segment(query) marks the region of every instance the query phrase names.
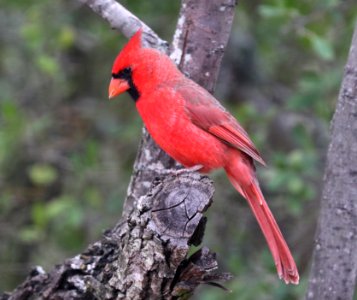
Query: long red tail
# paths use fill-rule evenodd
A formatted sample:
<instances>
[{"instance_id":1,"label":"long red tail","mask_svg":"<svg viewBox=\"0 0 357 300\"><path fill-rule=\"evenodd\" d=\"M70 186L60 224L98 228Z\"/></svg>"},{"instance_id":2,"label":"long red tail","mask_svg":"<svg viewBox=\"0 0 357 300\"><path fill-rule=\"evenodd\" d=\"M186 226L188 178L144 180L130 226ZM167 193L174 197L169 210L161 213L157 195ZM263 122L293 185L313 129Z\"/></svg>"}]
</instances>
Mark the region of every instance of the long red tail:
<instances>
[{"instance_id":1,"label":"long red tail","mask_svg":"<svg viewBox=\"0 0 357 300\"><path fill-rule=\"evenodd\" d=\"M236 154L234 158L225 169L229 179L237 191L241 193L247 200L260 226L265 237L273 257L279 277L287 283L299 284L299 274L295 262L277 223L264 198L259 187L251 161Z\"/></svg>"}]
</instances>

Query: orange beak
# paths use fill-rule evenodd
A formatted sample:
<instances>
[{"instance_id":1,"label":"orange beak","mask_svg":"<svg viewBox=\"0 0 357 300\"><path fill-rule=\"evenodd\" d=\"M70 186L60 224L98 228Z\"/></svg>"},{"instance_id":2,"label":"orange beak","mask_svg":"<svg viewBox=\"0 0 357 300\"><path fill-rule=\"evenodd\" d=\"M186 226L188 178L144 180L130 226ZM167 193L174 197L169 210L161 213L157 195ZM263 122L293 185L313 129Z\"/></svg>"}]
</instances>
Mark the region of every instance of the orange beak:
<instances>
[{"instance_id":1,"label":"orange beak","mask_svg":"<svg viewBox=\"0 0 357 300\"><path fill-rule=\"evenodd\" d=\"M108 95L109 93L109 99L111 99L117 96L126 91L130 88L129 84L126 80L113 78L112 77L109 87Z\"/></svg>"}]
</instances>

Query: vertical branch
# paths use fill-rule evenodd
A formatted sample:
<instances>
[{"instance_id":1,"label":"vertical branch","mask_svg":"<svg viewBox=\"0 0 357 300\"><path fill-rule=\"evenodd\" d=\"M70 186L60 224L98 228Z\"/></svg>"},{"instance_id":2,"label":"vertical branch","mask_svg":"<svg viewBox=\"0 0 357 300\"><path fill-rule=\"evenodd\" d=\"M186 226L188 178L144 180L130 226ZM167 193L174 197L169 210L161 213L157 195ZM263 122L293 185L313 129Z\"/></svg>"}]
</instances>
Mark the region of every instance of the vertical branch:
<instances>
[{"instance_id":1,"label":"vertical branch","mask_svg":"<svg viewBox=\"0 0 357 300\"><path fill-rule=\"evenodd\" d=\"M177 26L171 46L171 57L183 72L192 79L212 93L213 93L216 82L218 77L220 66L230 34L233 21L236 0L214 1L213 0L207 1L183 0Z\"/></svg>"},{"instance_id":2,"label":"vertical branch","mask_svg":"<svg viewBox=\"0 0 357 300\"><path fill-rule=\"evenodd\" d=\"M356 285L357 267L357 25L356 25L348 59L335 113L332 121L331 140L328 152L320 214L312 267L306 299L352 299Z\"/></svg>"}]
</instances>

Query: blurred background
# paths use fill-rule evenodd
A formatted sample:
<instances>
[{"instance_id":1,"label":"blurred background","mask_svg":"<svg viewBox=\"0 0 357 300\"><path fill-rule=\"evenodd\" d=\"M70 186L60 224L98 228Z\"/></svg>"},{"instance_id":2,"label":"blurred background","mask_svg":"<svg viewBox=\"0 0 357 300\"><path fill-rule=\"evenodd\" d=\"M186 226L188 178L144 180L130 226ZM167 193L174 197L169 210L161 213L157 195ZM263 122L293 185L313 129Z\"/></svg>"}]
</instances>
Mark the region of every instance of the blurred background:
<instances>
[{"instance_id":1,"label":"blurred background","mask_svg":"<svg viewBox=\"0 0 357 300\"><path fill-rule=\"evenodd\" d=\"M0 0L0 260L0 291L11 290L22 281L33 265L41 265L47 270L54 264L83 250L85 246L99 238L103 230L114 225L120 215L141 134L142 123L131 100L125 96L111 102L107 101L107 86L110 79L112 62L126 40L98 16L76 1ZM222 269L236 275L226 286L233 291L228 294L213 287L203 286L195 299L302 299L306 288L319 203L330 122L336 102L356 18L357 8L353 0L269 0L263 1L239 1L234 25L217 86L216 94L248 131L268 163L268 168L258 168L262 188L296 258L302 277L300 286L287 286L277 278L274 264L264 239L246 203L230 185L222 172L212 174L216 186L215 201L208 215L209 221L204 243L217 253ZM165 39L171 41L180 5L178 0L127 1L121 2Z\"/></svg>"}]
</instances>

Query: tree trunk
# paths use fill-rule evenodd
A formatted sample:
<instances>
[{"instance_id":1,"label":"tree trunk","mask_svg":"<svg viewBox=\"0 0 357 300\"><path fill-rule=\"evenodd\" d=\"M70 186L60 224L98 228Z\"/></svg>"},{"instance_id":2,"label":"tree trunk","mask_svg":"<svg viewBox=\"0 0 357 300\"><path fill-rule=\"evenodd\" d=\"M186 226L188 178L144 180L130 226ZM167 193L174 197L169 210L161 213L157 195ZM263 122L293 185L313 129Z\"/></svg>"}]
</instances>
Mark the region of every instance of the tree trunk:
<instances>
[{"instance_id":1,"label":"tree trunk","mask_svg":"<svg viewBox=\"0 0 357 300\"><path fill-rule=\"evenodd\" d=\"M214 281L228 280L231 275L218 273L215 254L203 247L192 255L188 254L191 245L199 245L202 241L206 219L202 214L210 206L214 189L209 179L194 173L183 173L178 176L164 175L167 168L177 167L176 163L157 147L145 130L138 152L122 218L112 229L107 231L101 240L91 245L81 254L67 260L47 273L40 267L36 267L24 282L12 292L1 295L1 299L187 299L201 282L221 286ZM182 71L211 91L215 84L224 50L227 43L233 19L235 0L183 0L178 23L171 49L172 57L179 65ZM164 50L166 45L143 23L113 0L79 0L91 8L127 36L131 36L139 27L144 26L144 43Z\"/></svg>"},{"instance_id":2,"label":"tree trunk","mask_svg":"<svg viewBox=\"0 0 357 300\"><path fill-rule=\"evenodd\" d=\"M327 164L325 172L324 186L321 204L321 208L312 267L306 299L338 299L345 300L352 299L355 290L357 271L357 24L356 26L348 59L335 113L332 122L331 140L327 156Z\"/></svg>"}]
</instances>

